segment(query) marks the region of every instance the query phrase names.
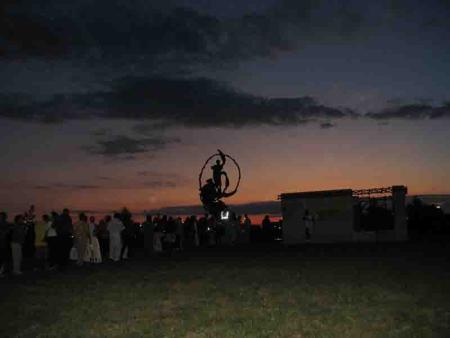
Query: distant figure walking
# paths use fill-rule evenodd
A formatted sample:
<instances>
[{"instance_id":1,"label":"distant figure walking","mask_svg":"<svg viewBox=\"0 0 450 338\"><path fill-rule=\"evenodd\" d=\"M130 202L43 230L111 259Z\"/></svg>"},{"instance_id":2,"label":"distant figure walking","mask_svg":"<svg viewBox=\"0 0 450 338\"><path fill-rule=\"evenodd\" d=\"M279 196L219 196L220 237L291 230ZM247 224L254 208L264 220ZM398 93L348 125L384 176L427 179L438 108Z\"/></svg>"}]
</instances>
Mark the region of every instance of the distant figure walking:
<instances>
[{"instance_id":1,"label":"distant figure walking","mask_svg":"<svg viewBox=\"0 0 450 338\"><path fill-rule=\"evenodd\" d=\"M125 228L123 223L120 219L120 215L116 212L113 217L110 221L107 226L108 227L110 244L109 246L110 252L110 259L116 262L120 260L121 250L122 249L121 234Z\"/></svg>"}]
</instances>

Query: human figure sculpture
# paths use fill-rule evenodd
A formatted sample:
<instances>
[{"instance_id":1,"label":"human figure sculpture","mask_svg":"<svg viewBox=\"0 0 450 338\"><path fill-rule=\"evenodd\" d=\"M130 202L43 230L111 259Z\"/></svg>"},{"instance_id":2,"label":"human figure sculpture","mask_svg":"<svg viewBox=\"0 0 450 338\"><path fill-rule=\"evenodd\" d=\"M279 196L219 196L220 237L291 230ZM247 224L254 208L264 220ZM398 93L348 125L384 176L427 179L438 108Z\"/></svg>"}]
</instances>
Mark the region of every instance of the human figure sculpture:
<instances>
[{"instance_id":1,"label":"human figure sculpture","mask_svg":"<svg viewBox=\"0 0 450 338\"><path fill-rule=\"evenodd\" d=\"M217 220L221 217L221 212L228 210L227 206L222 199L233 196L237 191L241 177L240 169L238 163L230 156L218 149L218 153L211 156L207 159L200 172L199 177L199 182L200 198L206 211L210 214ZM227 156L237 169L238 176L236 184L232 191L227 191L230 184L228 174L223 170ZM212 177L206 180L206 182L202 181L202 175L210 160L218 155L221 159L216 160L215 164L210 167L212 171ZM222 175L226 179L223 181Z\"/></svg>"},{"instance_id":2,"label":"human figure sculpture","mask_svg":"<svg viewBox=\"0 0 450 338\"><path fill-rule=\"evenodd\" d=\"M220 194L226 192L229 186L229 179L227 174L223 169L224 166L226 162L226 158L224 153L220 150L218 150L221 160L216 160L216 163L211 168L213 172L213 181L215 186L217 190ZM225 185L222 191L222 176L226 177L225 178Z\"/></svg>"}]
</instances>

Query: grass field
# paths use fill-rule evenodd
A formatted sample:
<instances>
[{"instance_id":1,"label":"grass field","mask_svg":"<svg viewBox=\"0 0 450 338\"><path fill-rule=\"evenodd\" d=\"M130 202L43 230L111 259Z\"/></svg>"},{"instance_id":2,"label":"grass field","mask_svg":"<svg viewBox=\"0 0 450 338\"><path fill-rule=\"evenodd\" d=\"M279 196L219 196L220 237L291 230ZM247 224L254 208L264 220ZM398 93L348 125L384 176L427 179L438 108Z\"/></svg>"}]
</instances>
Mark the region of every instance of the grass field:
<instances>
[{"instance_id":1,"label":"grass field","mask_svg":"<svg viewBox=\"0 0 450 338\"><path fill-rule=\"evenodd\" d=\"M71 268L65 272L31 272L21 278L8 278L0 281L1 337L284 337L450 337L450 270L448 266L448 251L433 249L423 254L422 248L408 245L400 248L390 247L374 248L311 247L307 250L251 249L232 251L223 249L186 253L168 258L140 258L115 265L111 263L93 267Z\"/></svg>"}]
</instances>

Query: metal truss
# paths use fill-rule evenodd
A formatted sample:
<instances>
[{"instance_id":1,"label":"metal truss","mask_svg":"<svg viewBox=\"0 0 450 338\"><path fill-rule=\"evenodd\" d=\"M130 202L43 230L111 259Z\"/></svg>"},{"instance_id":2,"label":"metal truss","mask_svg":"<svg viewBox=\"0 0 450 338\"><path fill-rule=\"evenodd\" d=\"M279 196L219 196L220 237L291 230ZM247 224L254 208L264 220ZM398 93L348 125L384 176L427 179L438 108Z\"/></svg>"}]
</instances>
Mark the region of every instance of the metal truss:
<instances>
[{"instance_id":1,"label":"metal truss","mask_svg":"<svg viewBox=\"0 0 450 338\"><path fill-rule=\"evenodd\" d=\"M361 197L366 196L377 195L388 194L392 194L392 187L385 187L381 188L374 188L357 190L353 190L352 193L353 196Z\"/></svg>"}]
</instances>

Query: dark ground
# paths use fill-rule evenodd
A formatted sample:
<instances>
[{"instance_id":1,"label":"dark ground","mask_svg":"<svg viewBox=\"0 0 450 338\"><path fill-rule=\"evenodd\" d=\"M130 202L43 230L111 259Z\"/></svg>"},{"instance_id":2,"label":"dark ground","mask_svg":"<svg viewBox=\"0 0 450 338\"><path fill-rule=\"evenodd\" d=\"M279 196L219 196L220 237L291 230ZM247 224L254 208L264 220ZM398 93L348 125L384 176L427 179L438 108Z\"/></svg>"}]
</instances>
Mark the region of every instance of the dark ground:
<instances>
[{"instance_id":1,"label":"dark ground","mask_svg":"<svg viewBox=\"0 0 450 338\"><path fill-rule=\"evenodd\" d=\"M441 241L432 243L375 245L315 245L286 249L276 246L256 246L244 248L212 248L175 254L171 257L157 257L145 258L139 251L134 259L116 264L108 262L99 266L71 267L66 272L28 271L21 277L7 277L0 280L0 337L7 337L289 337L450 337L450 243Z\"/></svg>"}]
</instances>

